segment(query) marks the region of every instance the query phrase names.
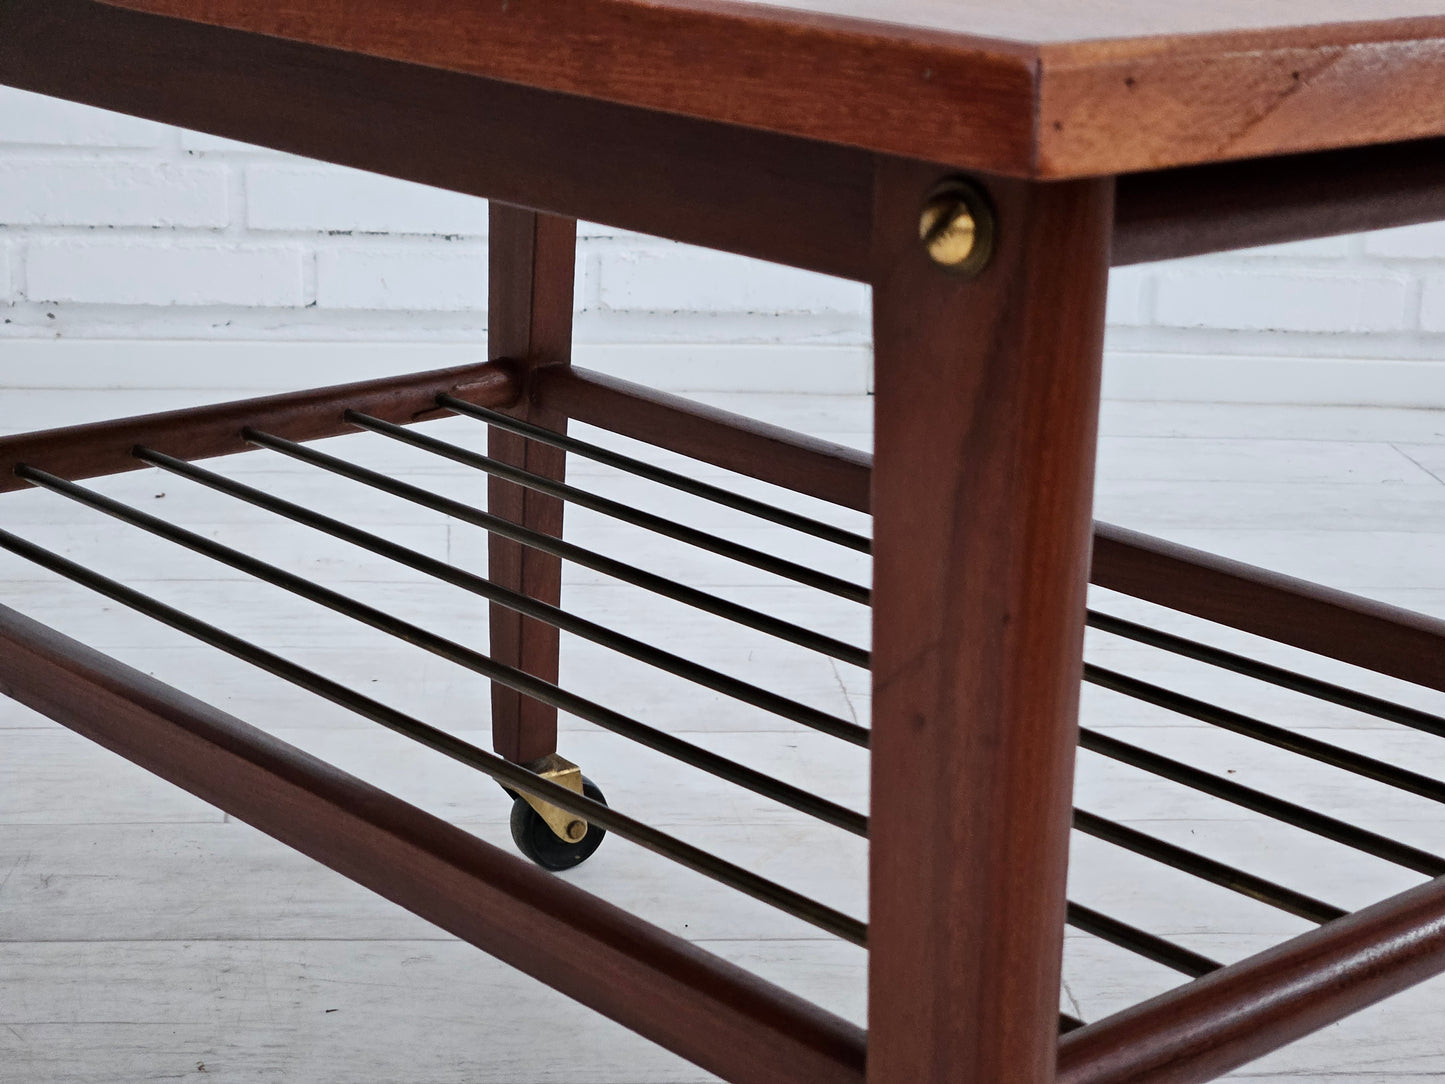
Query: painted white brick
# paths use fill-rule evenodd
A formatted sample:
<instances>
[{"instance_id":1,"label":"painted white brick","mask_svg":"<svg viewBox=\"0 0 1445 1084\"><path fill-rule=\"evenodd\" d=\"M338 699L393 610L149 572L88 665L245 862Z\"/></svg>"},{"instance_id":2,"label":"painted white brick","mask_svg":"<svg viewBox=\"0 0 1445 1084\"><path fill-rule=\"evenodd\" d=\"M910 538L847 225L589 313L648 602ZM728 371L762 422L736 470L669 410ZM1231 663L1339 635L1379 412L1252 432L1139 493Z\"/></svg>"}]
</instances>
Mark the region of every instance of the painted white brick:
<instances>
[{"instance_id":1,"label":"painted white brick","mask_svg":"<svg viewBox=\"0 0 1445 1084\"><path fill-rule=\"evenodd\" d=\"M1352 252L1352 244L1350 236L1337 236L1263 246L1241 250L1237 255L1244 257L1275 258L1339 259L1349 257Z\"/></svg>"},{"instance_id":2,"label":"painted white brick","mask_svg":"<svg viewBox=\"0 0 1445 1084\"><path fill-rule=\"evenodd\" d=\"M1146 290L1152 274L1145 269L1132 267L1110 271L1106 309L1106 323L1116 326L1136 326L1148 322L1145 307Z\"/></svg>"},{"instance_id":3,"label":"painted white brick","mask_svg":"<svg viewBox=\"0 0 1445 1084\"><path fill-rule=\"evenodd\" d=\"M246 169L247 223L252 229L272 231L342 231L346 232L484 236L487 231L487 206L484 200L349 169L311 165L255 164Z\"/></svg>"},{"instance_id":4,"label":"painted white brick","mask_svg":"<svg viewBox=\"0 0 1445 1084\"><path fill-rule=\"evenodd\" d=\"M616 227L580 220L577 224L577 230L579 238L590 239L603 239L630 240L644 242L657 240L646 235Z\"/></svg>"},{"instance_id":5,"label":"painted white brick","mask_svg":"<svg viewBox=\"0 0 1445 1084\"><path fill-rule=\"evenodd\" d=\"M454 311L484 311L487 306L487 252L474 249L450 251L429 247L400 250L349 248L319 252L317 268L317 304L323 308L359 310Z\"/></svg>"},{"instance_id":6,"label":"painted white brick","mask_svg":"<svg viewBox=\"0 0 1445 1084\"><path fill-rule=\"evenodd\" d=\"M0 87L0 143L54 146L80 146L146 148L162 145L169 137L170 129L163 125L7 87Z\"/></svg>"},{"instance_id":7,"label":"painted white brick","mask_svg":"<svg viewBox=\"0 0 1445 1084\"><path fill-rule=\"evenodd\" d=\"M192 130L179 130L180 144L183 150L200 153L230 153L290 158L292 157L266 148Z\"/></svg>"},{"instance_id":8,"label":"painted white brick","mask_svg":"<svg viewBox=\"0 0 1445 1084\"><path fill-rule=\"evenodd\" d=\"M1165 326L1308 332L1364 332L1400 330L1405 326L1409 283L1403 275L1319 272L1301 270L1291 273L1213 269L1199 272L1175 271L1161 276L1157 284L1156 321Z\"/></svg>"},{"instance_id":9,"label":"painted white brick","mask_svg":"<svg viewBox=\"0 0 1445 1084\"><path fill-rule=\"evenodd\" d=\"M262 307L295 307L304 304L301 250L295 248L236 245L232 243L167 243L143 238L32 241L26 261L27 295L33 301L160 306L187 305L228 305Z\"/></svg>"},{"instance_id":10,"label":"painted white brick","mask_svg":"<svg viewBox=\"0 0 1445 1084\"><path fill-rule=\"evenodd\" d=\"M699 311L774 313L861 313L867 304L867 290L860 284L720 253L672 245L636 251L624 250L605 253L599 262L601 304L612 309L662 312Z\"/></svg>"},{"instance_id":11,"label":"painted white brick","mask_svg":"<svg viewBox=\"0 0 1445 1084\"><path fill-rule=\"evenodd\" d=\"M1418 259L1445 259L1445 223L1433 223L1380 231L1366 235L1365 242L1366 251L1371 255Z\"/></svg>"},{"instance_id":12,"label":"painted white brick","mask_svg":"<svg viewBox=\"0 0 1445 1084\"><path fill-rule=\"evenodd\" d=\"M77 338L138 334L180 338L232 336L444 340L475 334L486 307L485 202L338 168L200 133L183 131L0 87L0 308L14 326L0 325L0 341L50 328L45 301L72 302L54 326ZM1359 365L1410 365L1389 359L1436 356L1436 338L1445 333L1445 224L1276 246L1121 270L1112 277L1108 309L1111 337L1132 352L1237 353L1241 346L1276 358L1319 354L1319 332L1396 332L1386 338L1341 340L1332 350L1385 358ZM583 222L578 267L579 335L585 347L667 375L705 344L746 342L715 386L784 388L793 379L767 358L799 339L854 349L866 363L866 290L856 285L675 245L626 230ZM1419 325L1414 324L1416 284L1422 286Z\"/></svg>"},{"instance_id":13,"label":"painted white brick","mask_svg":"<svg viewBox=\"0 0 1445 1084\"><path fill-rule=\"evenodd\" d=\"M0 223L15 225L188 227L217 228L227 225L227 171L224 166L79 160L46 160L16 159L0 162Z\"/></svg>"},{"instance_id":14,"label":"painted white brick","mask_svg":"<svg viewBox=\"0 0 1445 1084\"><path fill-rule=\"evenodd\" d=\"M1445 332L1445 273L1429 275L1423 280L1420 319L1420 328L1427 332Z\"/></svg>"}]
</instances>

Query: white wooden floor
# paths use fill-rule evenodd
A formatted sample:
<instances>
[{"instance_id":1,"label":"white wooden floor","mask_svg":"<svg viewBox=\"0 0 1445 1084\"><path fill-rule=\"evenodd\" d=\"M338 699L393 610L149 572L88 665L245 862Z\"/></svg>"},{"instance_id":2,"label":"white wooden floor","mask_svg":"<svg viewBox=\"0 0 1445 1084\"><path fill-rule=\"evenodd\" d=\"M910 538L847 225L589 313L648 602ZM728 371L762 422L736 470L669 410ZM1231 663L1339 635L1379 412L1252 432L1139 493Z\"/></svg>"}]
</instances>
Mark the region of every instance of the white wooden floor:
<instances>
[{"instance_id":1,"label":"white wooden floor","mask_svg":"<svg viewBox=\"0 0 1445 1084\"><path fill-rule=\"evenodd\" d=\"M239 1081L370 1082L694 1082L707 1075L10 701L0 701L0 1081L17 1084L210 1078ZM1102 518L1434 613L1445 615L1445 414L1387 410L1112 403L1105 410L1098 502ZM0 524L486 745L486 684L436 659L41 493L0 496ZM1 556L1 600L510 848L505 797L488 781L11 558ZM848 837L568 719L562 745L620 808L857 915L865 915L866 849ZM865 955L613 838L571 880L847 1016L863 1020ZM1085 753L1080 755L1079 805L1353 908L1423 879ZM854 749L566 638L563 685L840 800L866 808L866 755ZM477 599L150 470L95 486L477 646L486 644L485 608ZM1085 717L1096 728L1445 853L1445 818L1438 806L1088 688ZM868 720L865 674L570 568L565 606L850 719ZM1072 897L1228 962L1306 928L1306 923L1076 836ZM1445 984L1427 985L1263 1061L1241 1076L1371 1083L1445 1075ZM1445 778L1445 743L1091 634L1094 660ZM597 515L569 512L569 538L862 644L868 625L863 609L610 524ZM467 568L485 568L480 532L263 452L227 461L223 469ZM861 580L868 574L858 556L578 462L575 482ZM1082 935L1069 935L1064 1005L1091 1020L1175 984L1175 975ZM0 431L14 431L188 404L196 393L24 393L0 395ZM871 407L865 398L711 395L709 402L835 439L866 445ZM368 435L339 441L337 451L454 495L480 502L486 485L477 475ZM1150 618L1443 712L1445 699L1165 614ZM735 478L738 487L864 530L864 518ZM481 427L457 418L432 431L480 445ZM1128 616L1148 608L1101 594L1096 605Z\"/></svg>"}]
</instances>

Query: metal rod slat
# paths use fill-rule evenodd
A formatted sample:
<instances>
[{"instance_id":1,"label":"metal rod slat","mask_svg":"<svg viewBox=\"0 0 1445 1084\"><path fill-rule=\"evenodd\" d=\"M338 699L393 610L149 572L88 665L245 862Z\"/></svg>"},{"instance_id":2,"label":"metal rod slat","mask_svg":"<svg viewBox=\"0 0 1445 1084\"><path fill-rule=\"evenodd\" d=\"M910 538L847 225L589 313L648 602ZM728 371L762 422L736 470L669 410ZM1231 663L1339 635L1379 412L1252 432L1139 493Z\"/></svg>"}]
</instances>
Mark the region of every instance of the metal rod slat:
<instances>
[{"instance_id":1,"label":"metal rod slat","mask_svg":"<svg viewBox=\"0 0 1445 1084\"><path fill-rule=\"evenodd\" d=\"M872 543L868 537L710 484L566 434L556 432L477 405L444 393L436 398L439 406L512 433L574 453L593 461L712 502L863 553L871 553Z\"/></svg>"},{"instance_id":2,"label":"metal rod slat","mask_svg":"<svg viewBox=\"0 0 1445 1084\"><path fill-rule=\"evenodd\" d=\"M711 553L848 600L866 605L870 602L869 588L688 526L508 464L494 458L355 411L346 412L347 420L363 429L513 483Z\"/></svg>"},{"instance_id":3,"label":"metal rod slat","mask_svg":"<svg viewBox=\"0 0 1445 1084\"><path fill-rule=\"evenodd\" d=\"M1099 630L1250 677L1286 689L1445 738L1445 718L1428 712L1398 704L1219 648L1111 615L1092 610L1087 613L1086 624Z\"/></svg>"},{"instance_id":4,"label":"metal rod slat","mask_svg":"<svg viewBox=\"0 0 1445 1084\"><path fill-rule=\"evenodd\" d=\"M16 471L32 483L229 566L411 644L497 682L595 724L670 757L856 835L867 835L867 818L861 814L694 745L516 669L500 664L484 655L293 574L42 471L23 466Z\"/></svg>"},{"instance_id":5,"label":"metal rod slat","mask_svg":"<svg viewBox=\"0 0 1445 1084\"><path fill-rule=\"evenodd\" d=\"M1445 804L1445 784L1431 778L1291 731L1091 664L1084 664L1085 680L1104 688L1175 712L1412 794Z\"/></svg>"},{"instance_id":6,"label":"metal rod slat","mask_svg":"<svg viewBox=\"0 0 1445 1084\"><path fill-rule=\"evenodd\" d=\"M548 780L388 706L4 530L0 528L0 547L131 609L317 695L479 771L514 790L527 792L643 847L857 945L867 945L865 924Z\"/></svg>"},{"instance_id":7,"label":"metal rod slat","mask_svg":"<svg viewBox=\"0 0 1445 1084\"><path fill-rule=\"evenodd\" d=\"M590 799L538 777L524 769L254 645L1 529L0 546L132 609L342 706L480 771L512 789L529 793L637 844L859 946L867 947L866 924L687 844ZM1189 974L1203 974L1220 966L1205 958L1084 906L1070 903L1068 922L1109 942ZM1078 1025L1071 1016L1060 1017L1065 1029Z\"/></svg>"},{"instance_id":8,"label":"metal rod slat","mask_svg":"<svg viewBox=\"0 0 1445 1084\"><path fill-rule=\"evenodd\" d=\"M1087 907L1069 901L1067 908L1067 922L1071 926L1195 979L1220 969L1223 965L1190 950Z\"/></svg>"},{"instance_id":9,"label":"metal rod slat","mask_svg":"<svg viewBox=\"0 0 1445 1084\"><path fill-rule=\"evenodd\" d=\"M1086 728L1080 728L1080 747L1206 794L1430 877L1445 876L1445 858L1430 853L1204 771Z\"/></svg>"},{"instance_id":10,"label":"metal rod slat","mask_svg":"<svg viewBox=\"0 0 1445 1084\"><path fill-rule=\"evenodd\" d=\"M307 447L254 430L246 430L247 439L256 444L425 507L659 595L864 669L869 666L869 651L654 574L539 532L533 531L459 501L452 500Z\"/></svg>"},{"instance_id":11,"label":"metal rod slat","mask_svg":"<svg viewBox=\"0 0 1445 1084\"><path fill-rule=\"evenodd\" d=\"M529 793L660 855L861 947L867 944L867 924L712 855L615 810L541 778L522 768L375 700L1 529L0 546L87 588L371 720L485 774L511 789ZM1189 974L1203 974L1220 966L1205 958L1084 906L1069 904L1069 923L1109 942ZM1082 1025L1076 1018L1061 1013L1061 1028L1066 1031Z\"/></svg>"},{"instance_id":12,"label":"metal rod slat","mask_svg":"<svg viewBox=\"0 0 1445 1084\"><path fill-rule=\"evenodd\" d=\"M1344 911L1249 874L1198 855L1084 811L1075 810L1075 828L1310 920L1322 923L1344 915ZM499 594L506 601L514 601L512 592L493 587L487 581L364 532L194 465L148 449L137 449L135 455L144 461L308 525L390 557L397 558L412 567L473 589L484 583L483 595ZM544 621L562 612L524 596L514 597Z\"/></svg>"},{"instance_id":13,"label":"metal rod slat","mask_svg":"<svg viewBox=\"0 0 1445 1084\"><path fill-rule=\"evenodd\" d=\"M1087 812L1075 810L1075 828L1199 876L1308 919L1322 923L1344 915L1344 911L1220 863L1210 860ZM474 587L480 578L333 520L191 464L148 449L137 449L135 454L144 461L304 523L386 555L399 558L422 571ZM542 619L551 619L553 613L562 613L542 603L516 596L517 601L530 602ZM494 588L489 593L497 593L510 601L511 592Z\"/></svg>"},{"instance_id":14,"label":"metal rod slat","mask_svg":"<svg viewBox=\"0 0 1445 1084\"><path fill-rule=\"evenodd\" d=\"M1086 811L1074 809L1074 829L1302 918L1322 924L1345 916L1349 912L1278 884Z\"/></svg>"},{"instance_id":15,"label":"metal rod slat","mask_svg":"<svg viewBox=\"0 0 1445 1084\"><path fill-rule=\"evenodd\" d=\"M522 594L508 590L479 575L471 573L325 515L153 449L137 448L134 454L144 462L345 541L652 666L761 709L861 747L869 745L868 729L721 673Z\"/></svg>"}]
</instances>

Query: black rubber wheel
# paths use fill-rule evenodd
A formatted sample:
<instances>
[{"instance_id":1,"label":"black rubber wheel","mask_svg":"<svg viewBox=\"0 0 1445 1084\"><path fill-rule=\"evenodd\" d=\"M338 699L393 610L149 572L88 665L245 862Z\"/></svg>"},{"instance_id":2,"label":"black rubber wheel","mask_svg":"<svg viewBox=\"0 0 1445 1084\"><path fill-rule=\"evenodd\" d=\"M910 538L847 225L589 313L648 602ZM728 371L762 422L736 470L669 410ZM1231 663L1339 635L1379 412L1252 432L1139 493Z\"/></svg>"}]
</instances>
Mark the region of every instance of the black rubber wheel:
<instances>
[{"instance_id":1,"label":"black rubber wheel","mask_svg":"<svg viewBox=\"0 0 1445 1084\"><path fill-rule=\"evenodd\" d=\"M578 843L568 843L558 837L535 810L519 796L514 803L511 816L511 829L514 841L522 854L544 869L557 872L573 869L589 858L598 850L607 832L597 824L589 824L587 834ZM605 805L606 801L602 791L589 779L583 776L583 796Z\"/></svg>"}]
</instances>

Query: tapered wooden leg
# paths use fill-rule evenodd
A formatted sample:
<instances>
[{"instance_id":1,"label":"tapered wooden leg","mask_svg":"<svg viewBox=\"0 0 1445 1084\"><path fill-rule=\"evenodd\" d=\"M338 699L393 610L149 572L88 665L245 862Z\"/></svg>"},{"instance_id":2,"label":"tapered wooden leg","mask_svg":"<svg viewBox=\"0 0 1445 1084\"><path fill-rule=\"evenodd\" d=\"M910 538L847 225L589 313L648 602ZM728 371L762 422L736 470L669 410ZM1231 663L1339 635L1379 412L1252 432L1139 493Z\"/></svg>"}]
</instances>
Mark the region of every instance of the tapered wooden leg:
<instances>
[{"instance_id":1,"label":"tapered wooden leg","mask_svg":"<svg viewBox=\"0 0 1445 1084\"><path fill-rule=\"evenodd\" d=\"M1113 183L983 182L997 215L995 251L988 268L971 281L933 264L919 238L920 208L945 172L916 163L885 161L879 165L875 214L876 451L873 502L875 519L874 716L872 771L869 1072L874 1084L1037 1084L1052 1080L1055 1063L1067 858Z\"/></svg>"},{"instance_id":2,"label":"tapered wooden leg","mask_svg":"<svg viewBox=\"0 0 1445 1084\"><path fill-rule=\"evenodd\" d=\"M490 215L489 357L513 360L525 390L521 401L509 413L554 429L565 430L566 417L532 406L530 373L543 366L570 365L576 233L576 220L540 214L493 202ZM498 753L523 764L557 751L557 710L495 684L492 689L493 740ZM556 629L493 603L490 608L491 653L497 660L554 683L558 677L559 635ZM489 542L489 571L493 582L554 605L560 601L561 562L556 558L493 535ZM489 481L489 508L496 515L560 538L562 534L563 504L558 500L492 477ZM494 429L489 435L489 455L560 482L565 476L565 452Z\"/></svg>"}]
</instances>

